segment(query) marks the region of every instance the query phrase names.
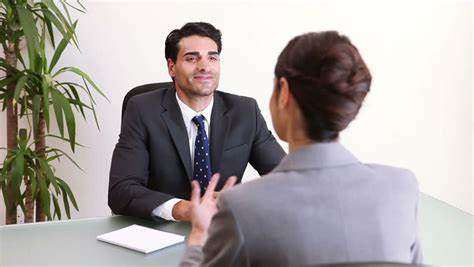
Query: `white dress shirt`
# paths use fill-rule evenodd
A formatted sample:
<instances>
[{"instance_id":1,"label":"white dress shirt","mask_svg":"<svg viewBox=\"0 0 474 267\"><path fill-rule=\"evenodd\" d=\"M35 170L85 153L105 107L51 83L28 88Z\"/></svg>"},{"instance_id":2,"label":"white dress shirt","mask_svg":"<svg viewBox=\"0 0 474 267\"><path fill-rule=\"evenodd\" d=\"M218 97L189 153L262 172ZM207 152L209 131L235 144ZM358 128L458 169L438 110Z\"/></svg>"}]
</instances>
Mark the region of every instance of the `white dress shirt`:
<instances>
[{"instance_id":1,"label":"white dress shirt","mask_svg":"<svg viewBox=\"0 0 474 267\"><path fill-rule=\"evenodd\" d=\"M211 116L214 99L212 98L211 102L205 109L200 112L197 112L192 109L183 102L180 99L176 93L177 102L182 114L183 119L187 132L188 139L189 143L190 151L191 162L194 162L194 149L197 132L198 131L197 126L191 121L194 117L199 115L203 115L205 119L204 121L206 134L209 138ZM167 220L177 221L172 215L172 210L175 204L182 200L178 198L172 198L159 206L153 210L153 216L157 216ZM194 164L192 164L192 168L194 168ZM176 179L180 179L177 176Z\"/></svg>"}]
</instances>

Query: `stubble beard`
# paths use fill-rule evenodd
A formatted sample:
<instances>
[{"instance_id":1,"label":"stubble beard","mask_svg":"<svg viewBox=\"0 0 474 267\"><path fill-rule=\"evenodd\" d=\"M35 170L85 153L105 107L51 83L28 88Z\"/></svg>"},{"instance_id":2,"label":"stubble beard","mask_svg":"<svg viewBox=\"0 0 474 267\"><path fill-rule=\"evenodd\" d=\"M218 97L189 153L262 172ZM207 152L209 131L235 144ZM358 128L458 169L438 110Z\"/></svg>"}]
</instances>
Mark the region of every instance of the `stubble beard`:
<instances>
[{"instance_id":1,"label":"stubble beard","mask_svg":"<svg viewBox=\"0 0 474 267\"><path fill-rule=\"evenodd\" d=\"M207 97L213 95L218 86L218 80L213 80L215 81L209 83L205 83L195 86L191 81L191 88L185 91L192 96L197 97Z\"/></svg>"}]
</instances>

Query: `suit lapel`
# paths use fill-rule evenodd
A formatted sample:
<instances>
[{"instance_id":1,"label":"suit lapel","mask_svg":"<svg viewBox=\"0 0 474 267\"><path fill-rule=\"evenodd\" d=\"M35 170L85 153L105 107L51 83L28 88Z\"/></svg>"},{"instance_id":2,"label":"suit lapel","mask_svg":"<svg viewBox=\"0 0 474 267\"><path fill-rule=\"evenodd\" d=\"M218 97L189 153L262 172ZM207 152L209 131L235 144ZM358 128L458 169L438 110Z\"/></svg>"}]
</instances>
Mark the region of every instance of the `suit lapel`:
<instances>
[{"instance_id":1,"label":"suit lapel","mask_svg":"<svg viewBox=\"0 0 474 267\"><path fill-rule=\"evenodd\" d=\"M217 90L214 95L214 103L212 111L210 128L211 128L210 134L211 162L211 166L213 174L219 171L220 162L222 155L224 144L229 126L229 122L228 118L225 113L228 108Z\"/></svg>"},{"instance_id":2,"label":"suit lapel","mask_svg":"<svg viewBox=\"0 0 474 267\"><path fill-rule=\"evenodd\" d=\"M189 140L184 123L183 118L176 99L175 92L175 88L169 88L165 94L162 104L164 111L161 115L164 121L167 125L168 129L181 160L185 168L186 173L190 182L192 179L192 173L190 153L189 146Z\"/></svg>"}]
</instances>

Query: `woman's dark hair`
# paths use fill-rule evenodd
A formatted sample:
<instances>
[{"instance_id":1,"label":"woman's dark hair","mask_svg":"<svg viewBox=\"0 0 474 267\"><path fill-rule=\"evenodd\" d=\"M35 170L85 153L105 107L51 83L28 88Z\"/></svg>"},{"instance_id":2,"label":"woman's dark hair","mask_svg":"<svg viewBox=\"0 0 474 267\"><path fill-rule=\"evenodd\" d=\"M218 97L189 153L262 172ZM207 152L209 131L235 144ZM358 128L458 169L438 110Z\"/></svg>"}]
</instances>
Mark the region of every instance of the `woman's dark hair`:
<instances>
[{"instance_id":1,"label":"woman's dark hair","mask_svg":"<svg viewBox=\"0 0 474 267\"><path fill-rule=\"evenodd\" d=\"M278 79L284 76L288 81L290 90L300 108L305 119L306 130L310 138L319 142L334 141L338 136L340 131L344 130L356 116L366 95L369 91L371 80L371 75L357 49L348 38L335 31L308 33L296 37L291 40L280 54L275 69L275 75ZM279 81L277 89L281 87Z\"/></svg>"},{"instance_id":2,"label":"woman's dark hair","mask_svg":"<svg viewBox=\"0 0 474 267\"><path fill-rule=\"evenodd\" d=\"M195 35L211 38L217 45L218 49L218 53L220 53L222 48L221 37L221 32L209 23L203 22L191 22L193 23L188 23L181 27L181 29L176 29L170 32L166 39L165 44L165 58L166 60L170 58L173 62L176 62L177 56L179 49L179 41L183 38Z\"/></svg>"}]
</instances>

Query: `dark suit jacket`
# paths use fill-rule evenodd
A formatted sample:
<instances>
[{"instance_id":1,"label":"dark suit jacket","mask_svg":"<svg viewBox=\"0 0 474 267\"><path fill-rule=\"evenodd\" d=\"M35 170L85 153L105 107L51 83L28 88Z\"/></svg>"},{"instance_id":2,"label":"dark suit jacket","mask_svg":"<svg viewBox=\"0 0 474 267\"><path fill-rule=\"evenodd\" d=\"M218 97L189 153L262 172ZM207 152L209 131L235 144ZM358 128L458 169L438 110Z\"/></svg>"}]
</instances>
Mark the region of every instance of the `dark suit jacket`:
<instances>
[{"instance_id":1,"label":"dark suit jacket","mask_svg":"<svg viewBox=\"0 0 474 267\"><path fill-rule=\"evenodd\" d=\"M127 106L122 125L119 141L114 150L110 173L108 203L114 213L150 219L152 211L161 204L174 197L189 199L191 190L192 170L188 138L181 112L176 99L174 87L169 89L157 90L132 97ZM254 99L215 91L210 126L210 144L212 173L221 173L221 179L217 187L218 191L229 176L236 175L239 183L249 162L261 175L270 172L286 154L267 128L266 124Z\"/></svg>"}]
</instances>

